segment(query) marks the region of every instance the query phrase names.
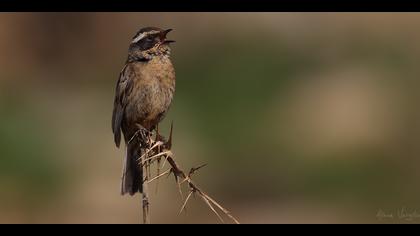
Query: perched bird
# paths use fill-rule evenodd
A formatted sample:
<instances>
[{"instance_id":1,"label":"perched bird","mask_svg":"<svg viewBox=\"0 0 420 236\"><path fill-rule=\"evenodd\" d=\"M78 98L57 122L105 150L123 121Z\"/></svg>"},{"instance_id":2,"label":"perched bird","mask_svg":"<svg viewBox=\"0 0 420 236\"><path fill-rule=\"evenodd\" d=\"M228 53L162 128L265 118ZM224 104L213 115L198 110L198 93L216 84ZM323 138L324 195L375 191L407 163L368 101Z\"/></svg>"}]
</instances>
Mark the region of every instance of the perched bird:
<instances>
[{"instance_id":1,"label":"perched bird","mask_svg":"<svg viewBox=\"0 0 420 236\"><path fill-rule=\"evenodd\" d=\"M136 192L142 192L142 168L140 165L139 159L143 150L141 147L141 134L152 132L165 116L171 104L175 90L175 71L170 59L170 43L175 42L172 40L167 40L166 36L172 29L165 30L155 27L147 27L141 29L136 33L131 42L128 51L128 57L119 77L116 87L114 105L112 119L112 129L116 146L120 146L122 130L126 147L126 153L123 168L121 187L121 195L128 193L133 196Z\"/></svg>"}]
</instances>

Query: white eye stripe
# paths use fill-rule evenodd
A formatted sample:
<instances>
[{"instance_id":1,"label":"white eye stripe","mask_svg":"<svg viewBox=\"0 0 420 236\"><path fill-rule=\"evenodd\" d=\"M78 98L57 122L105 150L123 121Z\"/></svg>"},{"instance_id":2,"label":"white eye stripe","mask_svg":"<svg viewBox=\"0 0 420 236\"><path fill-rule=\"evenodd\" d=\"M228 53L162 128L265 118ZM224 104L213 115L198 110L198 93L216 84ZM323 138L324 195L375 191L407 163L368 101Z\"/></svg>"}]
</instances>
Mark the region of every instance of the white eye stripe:
<instances>
[{"instance_id":1,"label":"white eye stripe","mask_svg":"<svg viewBox=\"0 0 420 236\"><path fill-rule=\"evenodd\" d=\"M149 32L144 32L140 34L132 40L132 43L136 43L138 42L147 36L151 34L155 34L160 32L158 31L147 31Z\"/></svg>"},{"instance_id":2,"label":"white eye stripe","mask_svg":"<svg viewBox=\"0 0 420 236\"><path fill-rule=\"evenodd\" d=\"M132 40L132 43L136 43L142 39L147 35L146 33L142 33L140 34Z\"/></svg>"}]
</instances>

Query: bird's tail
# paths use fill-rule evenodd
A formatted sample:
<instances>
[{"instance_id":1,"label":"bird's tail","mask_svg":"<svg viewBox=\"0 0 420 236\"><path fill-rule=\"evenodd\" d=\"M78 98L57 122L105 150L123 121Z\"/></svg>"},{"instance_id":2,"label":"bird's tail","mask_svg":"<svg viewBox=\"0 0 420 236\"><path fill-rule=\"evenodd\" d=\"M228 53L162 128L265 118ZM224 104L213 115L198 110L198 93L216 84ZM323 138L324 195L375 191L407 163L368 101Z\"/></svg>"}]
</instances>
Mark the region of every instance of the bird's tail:
<instances>
[{"instance_id":1,"label":"bird's tail","mask_svg":"<svg viewBox=\"0 0 420 236\"><path fill-rule=\"evenodd\" d=\"M126 154L124 158L123 167L122 179L121 186L121 194L124 195L127 193L133 195L138 192L142 193L142 183L143 179L142 168L139 161L141 151L139 146L137 142L132 142L127 144L126 150Z\"/></svg>"}]
</instances>

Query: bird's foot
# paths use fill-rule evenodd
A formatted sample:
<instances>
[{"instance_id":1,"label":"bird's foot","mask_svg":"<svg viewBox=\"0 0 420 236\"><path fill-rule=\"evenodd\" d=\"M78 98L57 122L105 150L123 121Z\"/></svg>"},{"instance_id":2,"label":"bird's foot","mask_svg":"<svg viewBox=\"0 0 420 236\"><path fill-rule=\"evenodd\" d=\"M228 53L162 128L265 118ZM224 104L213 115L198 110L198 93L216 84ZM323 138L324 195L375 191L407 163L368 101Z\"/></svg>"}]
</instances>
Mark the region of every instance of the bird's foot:
<instances>
[{"instance_id":1,"label":"bird's foot","mask_svg":"<svg viewBox=\"0 0 420 236\"><path fill-rule=\"evenodd\" d=\"M146 145L150 144L150 139L152 135L152 132L151 132L142 126L138 124L137 123L137 127L138 129L129 141L129 143L135 140L143 147L148 146Z\"/></svg>"}]
</instances>

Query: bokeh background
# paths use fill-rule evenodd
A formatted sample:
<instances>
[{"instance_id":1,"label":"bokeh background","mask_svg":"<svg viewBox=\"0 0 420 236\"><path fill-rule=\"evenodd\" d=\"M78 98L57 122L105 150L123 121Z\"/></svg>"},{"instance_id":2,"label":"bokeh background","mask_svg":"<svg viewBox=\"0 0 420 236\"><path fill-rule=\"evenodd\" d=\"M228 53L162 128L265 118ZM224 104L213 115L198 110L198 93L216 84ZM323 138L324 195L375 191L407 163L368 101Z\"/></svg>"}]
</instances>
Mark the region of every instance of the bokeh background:
<instances>
[{"instance_id":1,"label":"bokeh background","mask_svg":"<svg viewBox=\"0 0 420 236\"><path fill-rule=\"evenodd\" d=\"M0 20L0 223L137 223L141 221L140 197L121 197L118 192L124 150L115 147L111 130L111 117L115 84L126 57L129 40L140 27L149 26L176 29L169 35L178 42L173 45L172 58L177 72L177 90L173 106L162 126L163 132L168 133L170 121L174 121L174 151L179 162L185 169L208 163L195 177L200 186L227 208L243 223L392 223L419 222L418 214L411 219L397 217L399 212L420 213L420 105L420 14L362 13L2 13ZM151 215L153 223L218 223L217 219L199 198L191 200L186 214L177 215L182 202L172 178L160 180L157 195L151 185ZM377 217L379 211L394 215L394 219L381 219Z\"/></svg>"}]
</instances>

